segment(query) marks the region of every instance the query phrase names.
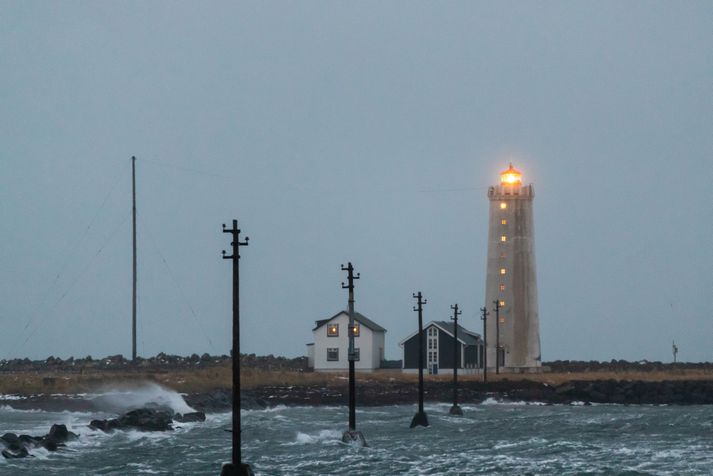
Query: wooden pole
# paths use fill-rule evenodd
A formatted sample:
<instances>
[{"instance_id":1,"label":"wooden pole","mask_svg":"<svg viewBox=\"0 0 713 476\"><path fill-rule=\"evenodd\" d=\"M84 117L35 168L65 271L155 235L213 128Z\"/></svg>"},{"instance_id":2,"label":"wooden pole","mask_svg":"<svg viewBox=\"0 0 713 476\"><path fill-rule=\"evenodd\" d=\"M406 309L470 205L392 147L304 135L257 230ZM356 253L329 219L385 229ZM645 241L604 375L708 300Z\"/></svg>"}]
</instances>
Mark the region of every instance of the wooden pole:
<instances>
[{"instance_id":1,"label":"wooden pole","mask_svg":"<svg viewBox=\"0 0 713 476\"><path fill-rule=\"evenodd\" d=\"M489 314L486 307L482 307L481 310L482 315L481 319L483 320L483 352L482 356L483 374L483 382L487 382L487 317Z\"/></svg>"},{"instance_id":2,"label":"wooden pole","mask_svg":"<svg viewBox=\"0 0 713 476\"><path fill-rule=\"evenodd\" d=\"M241 445L240 385L240 327L239 323L240 317L239 294L239 247L248 245L249 237L246 237L244 242L240 242L239 236L241 231L238 227L238 221L233 219L232 228L228 229L223 224L223 232L232 234L232 255L228 256L223 250L223 259L232 259L232 284L233 288L232 311L233 318L232 327L232 388L233 392L232 405L232 443L231 464L224 465L221 472L221 476L232 476L236 475L243 476L253 474L249 465L242 462Z\"/></svg>"},{"instance_id":3,"label":"wooden pole","mask_svg":"<svg viewBox=\"0 0 713 476\"><path fill-rule=\"evenodd\" d=\"M424 362L423 361L425 347L424 342L424 337L422 317L423 307L428 301L422 297L420 290L417 294L413 294L413 298L417 299L417 307L414 307L414 311L418 312L418 324L419 354L418 363L419 389L418 412L413 418L411 423L410 428L414 428L416 426L429 426L427 417L423 407L424 405L424 400L423 396L424 392L423 371Z\"/></svg>"},{"instance_id":4,"label":"wooden pole","mask_svg":"<svg viewBox=\"0 0 713 476\"><path fill-rule=\"evenodd\" d=\"M452 415L462 415L463 413L458 404L458 368L459 364L458 353L458 316L463 313L459 309L458 304L450 306L454 313L452 319L454 322L454 331L453 336L454 340L453 351L453 404L449 412Z\"/></svg>"}]
</instances>

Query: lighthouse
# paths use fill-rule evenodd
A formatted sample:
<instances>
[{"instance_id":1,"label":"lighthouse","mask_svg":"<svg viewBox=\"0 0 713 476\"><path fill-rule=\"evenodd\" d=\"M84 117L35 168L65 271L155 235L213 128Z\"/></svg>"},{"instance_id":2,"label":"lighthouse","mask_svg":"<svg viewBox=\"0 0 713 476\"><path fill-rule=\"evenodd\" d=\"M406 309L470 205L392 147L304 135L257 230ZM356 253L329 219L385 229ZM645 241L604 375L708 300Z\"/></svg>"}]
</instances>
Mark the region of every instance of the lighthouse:
<instances>
[{"instance_id":1,"label":"lighthouse","mask_svg":"<svg viewBox=\"0 0 713 476\"><path fill-rule=\"evenodd\" d=\"M533 205L534 189L532 184L523 185L521 172L511 165L500 174L500 183L488 188L489 209L488 248L486 278L485 303L491 310L487 325L487 357L488 367L498 367L505 371L539 371L541 364L538 305L534 242ZM496 323L496 300L498 309Z\"/></svg>"}]
</instances>

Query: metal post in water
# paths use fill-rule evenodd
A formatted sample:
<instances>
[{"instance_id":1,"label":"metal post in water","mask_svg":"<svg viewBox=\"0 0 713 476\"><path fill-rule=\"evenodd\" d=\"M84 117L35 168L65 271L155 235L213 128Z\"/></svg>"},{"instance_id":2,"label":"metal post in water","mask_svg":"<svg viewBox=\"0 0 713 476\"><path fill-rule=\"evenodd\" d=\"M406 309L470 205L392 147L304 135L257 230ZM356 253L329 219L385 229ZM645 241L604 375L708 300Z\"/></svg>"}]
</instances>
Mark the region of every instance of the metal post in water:
<instances>
[{"instance_id":1,"label":"metal post in water","mask_svg":"<svg viewBox=\"0 0 713 476\"><path fill-rule=\"evenodd\" d=\"M360 274L354 275L354 269L350 261L347 266L342 265L340 270L348 272L348 284L342 283L342 289L348 289L349 295L348 303L349 323L348 337L349 341L348 355L349 369L349 429L343 433L342 442L347 443L355 443L363 446L367 446L365 439L362 433L356 430L355 393L355 349L354 345L355 323L354 298L354 280L360 279Z\"/></svg>"},{"instance_id":2,"label":"metal post in water","mask_svg":"<svg viewBox=\"0 0 713 476\"><path fill-rule=\"evenodd\" d=\"M418 361L419 389L418 411L412 420L410 428L414 428L416 426L429 426L428 419L423 407L424 404L423 399L424 388L423 377L423 368L424 364L423 360L425 348L424 341L424 336L422 318L423 305L427 304L427 300L422 298L422 294L419 290L418 294L413 294L413 298L417 299L417 307L414 307L414 311L418 312L418 323L419 355Z\"/></svg>"},{"instance_id":3,"label":"metal post in water","mask_svg":"<svg viewBox=\"0 0 713 476\"><path fill-rule=\"evenodd\" d=\"M449 412L452 415L463 415L462 409L458 406L458 372L457 372L459 364L458 353L458 317L463 311L459 311L458 304L450 306L454 313L452 319L454 322L454 332L453 336L454 340L453 351L453 404Z\"/></svg>"},{"instance_id":4,"label":"metal post in water","mask_svg":"<svg viewBox=\"0 0 713 476\"><path fill-rule=\"evenodd\" d=\"M496 332L496 374L500 373L500 336L499 329L500 321L499 317L500 303L499 299L494 301L495 306Z\"/></svg>"},{"instance_id":5,"label":"metal post in water","mask_svg":"<svg viewBox=\"0 0 713 476\"><path fill-rule=\"evenodd\" d=\"M483 382L487 382L487 317L489 314L486 307L480 309L482 314L483 326L483 351L482 356L483 378Z\"/></svg>"},{"instance_id":6,"label":"metal post in water","mask_svg":"<svg viewBox=\"0 0 713 476\"><path fill-rule=\"evenodd\" d=\"M250 476L254 473L249 465L242 462L241 447L240 395L240 349L239 304L239 247L248 245L249 237L246 237L244 242L240 242L239 236L241 231L238 227L238 221L233 219L232 228L228 229L223 223L223 233L232 233L232 255L227 255L223 250L223 259L233 259L233 320L232 343L232 388L233 392L232 407L232 455L231 463L224 464L221 471L221 476Z\"/></svg>"}]
</instances>

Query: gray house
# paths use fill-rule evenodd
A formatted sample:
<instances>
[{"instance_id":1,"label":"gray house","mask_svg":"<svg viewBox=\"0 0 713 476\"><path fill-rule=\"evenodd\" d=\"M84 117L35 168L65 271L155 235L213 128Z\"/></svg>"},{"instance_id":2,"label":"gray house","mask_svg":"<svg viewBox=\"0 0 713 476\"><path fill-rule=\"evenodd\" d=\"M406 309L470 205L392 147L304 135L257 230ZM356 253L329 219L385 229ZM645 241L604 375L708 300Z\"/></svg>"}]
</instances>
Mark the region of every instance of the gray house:
<instances>
[{"instance_id":1,"label":"gray house","mask_svg":"<svg viewBox=\"0 0 713 476\"><path fill-rule=\"evenodd\" d=\"M453 370L454 360L454 323L445 321L432 321L424 326L424 368L431 374L441 373ZM456 358L457 368L463 369L464 373L477 373L482 369L483 355L483 342L481 336L474 332L470 331L459 325L457 335ZM418 330L407 337L399 343L403 350L403 372L418 372L418 351L419 347Z\"/></svg>"}]
</instances>

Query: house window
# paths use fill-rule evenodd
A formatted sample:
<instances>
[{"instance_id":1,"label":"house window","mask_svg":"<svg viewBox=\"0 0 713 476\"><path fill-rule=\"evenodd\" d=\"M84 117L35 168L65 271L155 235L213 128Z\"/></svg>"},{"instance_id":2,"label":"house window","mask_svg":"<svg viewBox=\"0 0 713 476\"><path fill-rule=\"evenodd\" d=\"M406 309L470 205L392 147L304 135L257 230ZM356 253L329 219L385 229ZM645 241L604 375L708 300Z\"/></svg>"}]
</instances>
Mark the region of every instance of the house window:
<instances>
[{"instance_id":1,"label":"house window","mask_svg":"<svg viewBox=\"0 0 713 476\"><path fill-rule=\"evenodd\" d=\"M356 363L356 361L360 361L360 348L354 348L354 357L353 359Z\"/></svg>"},{"instance_id":2,"label":"house window","mask_svg":"<svg viewBox=\"0 0 713 476\"><path fill-rule=\"evenodd\" d=\"M501 268L500 270L500 274L503 275L507 274L506 273L506 269L505 268Z\"/></svg>"},{"instance_id":3,"label":"house window","mask_svg":"<svg viewBox=\"0 0 713 476\"><path fill-rule=\"evenodd\" d=\"M359 323L355 321L352 330L352 335L355 337L359 337L360 333L360 327Z\"/></svg>"},{"instance_id":4,"label":"house window","mask_svg":"<svg viewBox=\"0 0 713 476\"><path fill-rule=\"evenodd\" d=\"M507 225L507 219L501 219L501 225Z\"/></svg>"},{"instance_id":5,"label":"house window","mask_svg":"<svg viewBox=\"0 0 713 476\"><path fill-rule=\"evenodd\" d=\"M338 361L339 359L339 349L337 348L327 348L327 361Z\"/></svg>"},{"instance_id":6,"label":"house window","mask_svg":"<svg viewBox=\"0 0 713 476\"><path fill-rule=\"evenodd\" d=\"M499 290L502 292L505 291L505 284L500 284L499 286Z\"/></svg>"},{"instance_id":7,"label":"house window","mask_svg":"<svg viewBox=\"0 0 713 476\"><path fill-rule=\"evenodd\" d=\"M505 210L503 209L507 209L507 203L505 202L501 202L500 205L500 209Z\"/></svg>"},{"instance_id":8,"label":"house window","mask_svg":"<svg viewBox=\"0 0 713 476\"><path fill-rule=\"evenodd\" d=\"M506 242L507 240L507 236L505 235L501 235L501 242Z\"/></svg>"},{"instance_id":9,"label":"house window","mask_svg":"<svg viewBox=\"0 0 713 476\"><path fill-rule=\"evenodd\" d=\"M327 327L327 336L330 337L338 337L339 335L339 325L337 324L329 324Z\"/></svg>"}]
</instances>

